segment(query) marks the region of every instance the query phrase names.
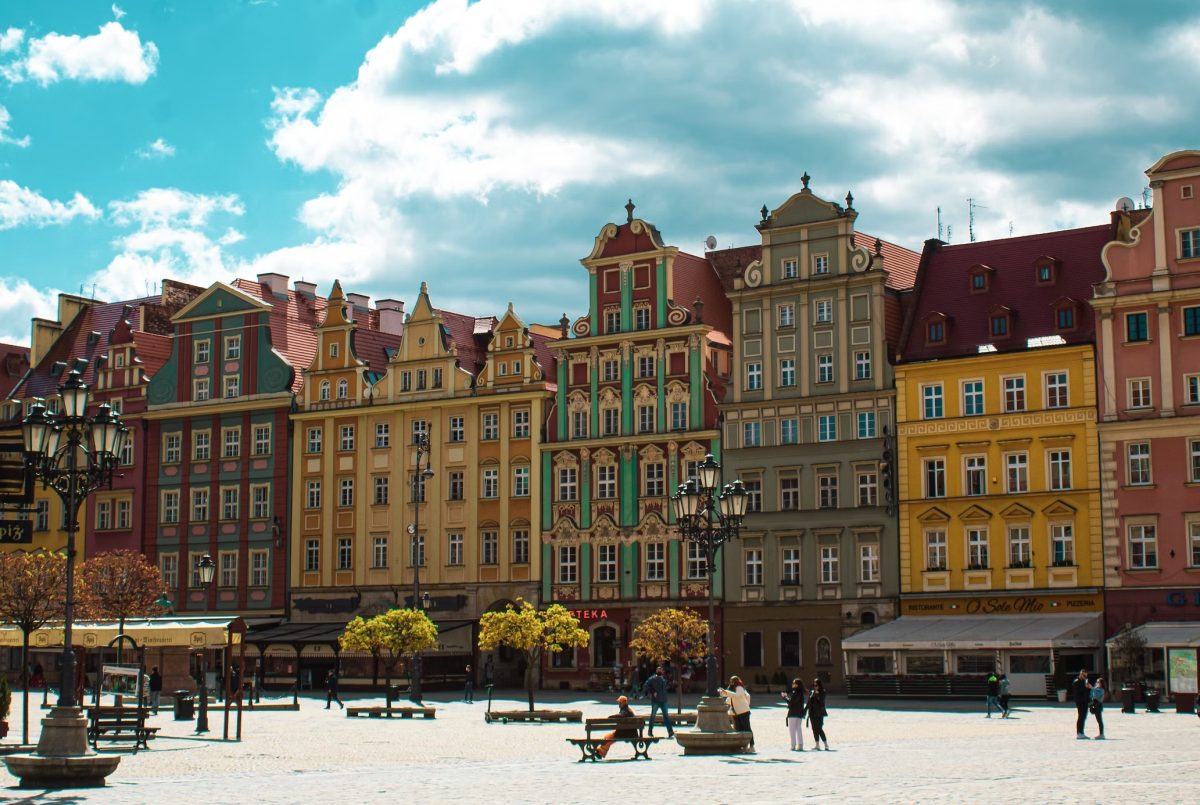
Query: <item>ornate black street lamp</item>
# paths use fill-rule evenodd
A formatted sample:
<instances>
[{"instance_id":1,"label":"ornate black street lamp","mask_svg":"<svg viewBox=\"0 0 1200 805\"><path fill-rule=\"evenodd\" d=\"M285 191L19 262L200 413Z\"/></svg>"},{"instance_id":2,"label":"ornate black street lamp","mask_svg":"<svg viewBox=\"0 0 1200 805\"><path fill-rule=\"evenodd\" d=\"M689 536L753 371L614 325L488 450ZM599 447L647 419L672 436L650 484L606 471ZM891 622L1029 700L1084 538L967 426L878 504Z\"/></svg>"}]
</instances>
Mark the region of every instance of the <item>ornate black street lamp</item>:
<instances>
[{"instance_id":1,"label":"ornate black street lamp","mask_svg":"<svg viewBox=\"0 0 1200 805\"><path fill-rule=\"evenodd\" d=\"M71 641L75 602L74 577L79 508L90 493L110 486L128 431L107 403L101 404L96 414L88 417L89 391L77 371L73 371L59 388L62 404L61 413L50 414L42 401L35 402L22 423L26 465L45 488L53 489L62 501L67 537L66 593L64 619L64 645L62 659L62 676L58 708L75 708L79 706L76 696L75 655Z\"/></svg>"},{"instance_id":2,"label":"ornate black street lamp","mask_svg":"<svg viewBox=\"0 0 1200 805\"><path fill-rule=\"evenodd\" d=\"M200 649L200 676L198 686L198 705L197 712L196 733L204 733L209 731L208 716L207 659L207 644ZM210 555L206 553L198 561L196 569L200 584L204 591L206 600L209 588L215 576L216 564Z\"/></svg>"},{"instance_id":3,"label":"ornate black street lamp","mask_svg":"<svg viewBox=\"0 0 1200 805\"><path fill-rule=\"evenodd\" d=\"M410 527L410 534L412 539L410 560L413 568L413 588L412 605L414 609L426 609L421 605L428 602L428 592L423 601L420 586L420 569L423 564L423 544L420 529L420 505L425 499L425 483L435 475L431 468L431 455L428 437L424 433L413 437L413 444L416 449L416 471L412 480L410 495L414 513L413 523ZM410 672L410 700L419 705L423 703L421 683L422 667L422 653L418 651L413 654ZM423 457L425 461L425 469L421 470L421 464Z\"/></svg>"},{"instance_id":4,"label":"ornate black street lamp","mask_svg":"<svg viewBox=\"0 0 1200 805\"><path fill-rule=\"evenodd\" d=\"M708 650L706 661L706 696L716 698L719 674L714 628L715 616L715 557L722 544L738 537L747 509L749 496L739 479L721 488L721 466L709 453L699 468L698 477L680 485L677 494L671 497L679 533L685 541L699 545L704 549L709 591L709 608L706 643Z\"/></svg>"}]
</instances>

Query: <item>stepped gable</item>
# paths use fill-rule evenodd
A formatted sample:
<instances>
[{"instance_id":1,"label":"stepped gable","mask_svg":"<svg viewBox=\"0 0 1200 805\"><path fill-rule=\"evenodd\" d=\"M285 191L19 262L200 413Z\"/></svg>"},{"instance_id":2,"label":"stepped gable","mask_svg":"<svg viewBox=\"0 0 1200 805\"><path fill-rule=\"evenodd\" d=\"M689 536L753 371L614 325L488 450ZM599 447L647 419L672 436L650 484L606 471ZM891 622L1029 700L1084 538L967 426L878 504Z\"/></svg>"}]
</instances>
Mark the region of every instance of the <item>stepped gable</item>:
<instances>
[{"instance_id":1,"label":"stepped gable","mask_svg":"<svg viewBox=\"0 0 1200 805\"><path fill-rule=\"evenodd\" d=\"M1067 343L1094 342L1095 326L1091 305L1092 285L1105 279L1100 251L1113 238L1112 224L951 246L934 239L926 242L912 304L901 341L900 360L913 361L976 355L981 345L991 345L1000 352L1026 349L1029 339L1058 335ZM1002 308L1011 312L1008 336L993 339L989 327L991 315ZM1056 308L1063 304L1073 304L1075 327L1063 331L1056 328ZM928 343L928 321L945 316L945 337L942 343ZM1049 282L1037 282L1035 263L1053 263L1054 279ZM987 275L986 290L972 289L971 274L980 271Z\"/></svg>"}]
</instances>

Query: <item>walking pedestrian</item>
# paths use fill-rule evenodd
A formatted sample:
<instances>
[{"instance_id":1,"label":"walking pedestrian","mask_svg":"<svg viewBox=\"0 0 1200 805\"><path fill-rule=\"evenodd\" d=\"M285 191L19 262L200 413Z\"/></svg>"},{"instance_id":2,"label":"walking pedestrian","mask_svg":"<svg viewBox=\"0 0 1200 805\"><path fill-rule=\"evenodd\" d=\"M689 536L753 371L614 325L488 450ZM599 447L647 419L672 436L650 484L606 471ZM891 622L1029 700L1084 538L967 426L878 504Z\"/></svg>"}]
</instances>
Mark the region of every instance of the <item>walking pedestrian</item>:
<instances>
[{"instance_id":1,"label":"walking pedestrian","mask_svg":"<svg viewBox=\"0 0 1200 805\"><path fill-rule=\"evenodd\" d=\"M1102 719L1103 703L1106 693L1104 686L1104 681L1102 677L1097 677L1091 688L1090 693L1089 709L1095 718L1099 729L1099 733L1096 739L1105 740L1103 718Z\"/></svg>"},{"instance_id":2,"label":"walking pedestrian","mask_svg":"<svg viewBox=\"0 0 1200 805\"><path fill-rule=\"evenodd\" d=\"M472 666L468 664L465 669L465 674L464 701L467 703L473 703L473 698L474 680Z\"/></svg>"},{"instance_id":3,"label":"walking pedestrian","mask_svg":"<svg viewBox=\"0 0 1200 805\"><path fill-rule=\"evenodd\" d=\"M1002 673L999 678L999 703L1002 710L1002 717L1007 719L1010 715L1010 706L1009 708L1010 695L1009 691L1010 685L1007 675Z\"/></svg>"},{"instance_id":4,"label":"walking pedestrian","mask_svg":"<svg viewBox=\"0 0 1200 805\"><path fill-rule=\"evenodd\" d=\"M739 676L730 677L729 688L718 688L718 693L727 699L734 718L734 726L736 731L750 733L750 750L754 752L755 744L750 719L751 697Z\"/></svg>"},{"instance_id":5,"label":"walking pedestrian","mask_svg":"<svg viewBox=\"0 0 1200 805\"><path fill-rule=\"evenodd\" d=\"M253 700L256 704L261 702L262 678L263 671L261 661L257 661L252 678L252 690Z\"/></svg>"},{"instance_id":6,"label":"walking pedestrian","mask_svg":"<svg viewBox=\"0 0 1200 805\"><path fill-rule=\"evenodd\" d=\"M153 714L157 715L159 711L162 688L162 677L157 666L154 666L149 676L149 701L150 705L153 709Z\"/></svg>"},{"instance_id":7,"label":"walking pedestrian","mask_svg":"<svg viewBox=\"0 0 1200 805\"><path fill-rule=\"evenodd\" d=\"M827 715L826 694L823 684L819 678L814 680L809 696L806 718L811 727L816 749L820 749L823 740L825 750L829 752L829 745L823 727L823 723Z\"/></svg>"},{"instance_id":8,"label":"walking pedestrian","mask_svg":"<svg viewBox=\"0 0 1200 805\"><path fill-rule=\"evenodd\" d=\"M327 700L326 709L330 709L332 702L336 700L343 710L345 705L340 698L338 689L339 679L335 669L330 669L327 673L325 681L325 686L327 693Z\"/></svg>"},{"instance_id":9,"label":"walking pedestrian","mask_svg":"<svg viewBox=\"0 0 1200 805\"><path fill-rule=\"evenodd\" d=\"M663 667L659 666L646 682L643 689L645 694L649 696L651 705L651 711L648 723L648 736L653 737L654 718L657 711L661 710L664 724L667 730L668 738L673 737L673 728L669 716L667 698L667 684Z\"/></svg>"},{"instance_id":10,"label":"walking pedestrian","mask_svg":"<svg viewBox=\"0 0 1200 805\"><path fill-rule=\"evenodd\" d=\"M994 672L988 675L987 684L986 704L987 710L987 718L991 718L993 704L999 712L1003 712L999 702L999 680Z\"/></svg>"},{"instance_id":11,"label":"walking pedestrian","mask_svg":"<svg viewBox=\"0 0 1200 805\"><path fill-rule=\"evenodd\" d=\"M490 686L494 684L494 665L490 654L485 663L484 670L484 682L485 686Z\"/></svg>"},{"instance_id":12,"label":"walking pedestrian","mask_svg":"<svg viewBox=\"0 0 1200 805\"><path fill-rule=\"evenodd\" d=\"M801 679L797 678L792 681L792 685L789 691L782 692L781 696L787 701L788 709L786 720L789 734L791 751L803 751L804 718L807 707L807 696Z\"/></svg>"},{"instance_id":13,"label":"walking pedestrian","mask_svg":"<svg viewBox=\"0 0 1200 805\"><path fill-rule=\"evenodd\" d=\"M1088 739L1084 731L1086 723L1090 698L1090 685L1086 670L1081 669L1077 677L1072 683L1072 697L1077 709L1077 718L1076 725L1077 733L1076 738L1082 740Z\"/></svg>"}]
</instances>

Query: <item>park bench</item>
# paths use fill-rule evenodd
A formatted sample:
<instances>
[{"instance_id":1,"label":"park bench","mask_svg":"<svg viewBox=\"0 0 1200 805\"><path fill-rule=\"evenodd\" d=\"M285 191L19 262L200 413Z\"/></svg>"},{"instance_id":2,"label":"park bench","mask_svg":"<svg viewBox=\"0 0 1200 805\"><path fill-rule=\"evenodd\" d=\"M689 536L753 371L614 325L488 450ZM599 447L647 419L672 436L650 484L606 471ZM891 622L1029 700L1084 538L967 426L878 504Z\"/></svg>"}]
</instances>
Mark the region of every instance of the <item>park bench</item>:
<instances>
[{"instance_id":1,"label":"park bench","mask_svg":"<svg viewBox=\"0 0 1200 805\"><path fill-rule=\"evenodd\" d=\"M506 724L510 722L529 722L552 723L564 722L571 723L579 723L583 721L582 711L576 710L559 711L555 710L508 710L504 711L490 710L484 713L485 723L500 722Z\"/></svg>"},{"instance_id":2,"label":"park bench","mask_svg":"<svg viewBox=\"0 0 1200 805\"><path fill-rule=\"evenodd\" d=\"M646 720L644 717L620 717L590 718L585 721L586 738L567 738L567 742L581 749L582 756L579 762L603 760L599 752L601 746L611 740L614 743L629 743L634 749L634 760L643 759L649 760L649 747L662 739L655 737L648 737L643 734ZM604 736L614 731L637 734L609 739Z\"/></svg>"},{"instance_id":3,"label":"park bench","mask_svg":"<svg viewBox=\"0 0 1200 805\"><path fill-rule=\"evenodd\" d=\"M89 724L87 732L88 739L94 748L98 748L97 744L100 740L111 742L133 742L133 750L135 754L139 748L148 748L148 740L155 738L159 728L146 726L145 721L149 709L142 707L104 706L95 706L88 709Z\"/></svg>"},{"instance_id":4,"label":"park bench","mask_svg":"<svg viewBox=\"0 0 1200 805\"><path fill-rule=\"evenodd\" d=\"M346 717L357 717L366 716L372 718L388 717L413 718L416 714L428 719L435 719L436 707L394 707L372 706L370 707L346 707Z\"/></svg>"}]
</instances>

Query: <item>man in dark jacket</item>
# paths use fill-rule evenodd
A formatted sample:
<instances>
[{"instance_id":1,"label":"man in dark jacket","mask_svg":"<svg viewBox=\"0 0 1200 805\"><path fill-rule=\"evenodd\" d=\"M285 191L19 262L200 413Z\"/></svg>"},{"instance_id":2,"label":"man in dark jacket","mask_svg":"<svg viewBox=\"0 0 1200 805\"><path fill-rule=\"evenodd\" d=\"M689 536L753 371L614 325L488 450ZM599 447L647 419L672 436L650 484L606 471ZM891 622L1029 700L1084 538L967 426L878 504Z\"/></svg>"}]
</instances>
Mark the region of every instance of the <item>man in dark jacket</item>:
<instances>
[{"instance_id":1,"label":"man in dark jacket","mask_svg":"<svg viewBox=\"0 0 1200 805\"><path fill-rule=\"evenodd\" d=\"M1081 670L1076 678L1072 683L1072 697L1077 709L1077 739L1087 739L1084 730L1087 719L1091 688L1086 670Z\"/></svg>"},{"instance_id":2,"label":"man in dark jacket","mask_svg":"<svg viewBox=\"0 0 1200 805\"><path fill-rule=\"evenodd\" d=\"M668 733L668 737L673 737L673 730L668 711L667 694L668 687L663 667L659 666L656 671L646 682L644 688L645 694L649 696L651 704L651 711L648 723L648 735L653 737L654 718L657 710L661 709L664 724Z\"/></svg>"},{"instance_id":3,"label":"man in dark jacket","mask_svg":"<svg viewBox=\"0 0 1200 805\"><path fill-rule=\"evenodd\" d=\"M997 710L1003 712L999 702L999 680L995 673L991 673L988 677L987 682L987 692L986 696L987 714L987 718L991 718L992 709L994 705Z\"/></svg>"}]
</instances>

